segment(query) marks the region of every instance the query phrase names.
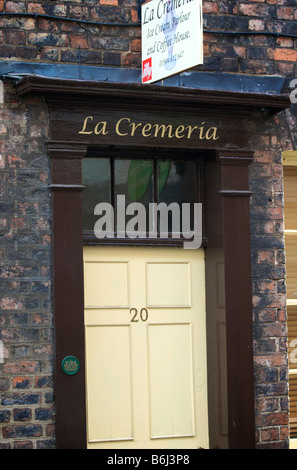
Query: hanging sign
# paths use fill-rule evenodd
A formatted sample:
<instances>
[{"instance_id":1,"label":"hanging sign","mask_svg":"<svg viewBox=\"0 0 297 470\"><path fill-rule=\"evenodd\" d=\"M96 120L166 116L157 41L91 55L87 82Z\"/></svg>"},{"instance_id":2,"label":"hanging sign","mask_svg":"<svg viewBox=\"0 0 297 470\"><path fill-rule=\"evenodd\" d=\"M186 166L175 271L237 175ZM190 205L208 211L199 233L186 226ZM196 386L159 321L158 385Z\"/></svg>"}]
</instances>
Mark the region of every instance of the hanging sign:
<instances>
[{"instance_id":1,"label":"hanging sign","mask_svg":"<svg viewBox=\"0 0 297 470\"><path fill-rule=\"evenodd\" d=\"M142 21L142 83L152 83L189 69L203 63L203 41L202 18L202 0L152 0L147 3L143 4L141 8Z\"/></svg>"}]
</instances>

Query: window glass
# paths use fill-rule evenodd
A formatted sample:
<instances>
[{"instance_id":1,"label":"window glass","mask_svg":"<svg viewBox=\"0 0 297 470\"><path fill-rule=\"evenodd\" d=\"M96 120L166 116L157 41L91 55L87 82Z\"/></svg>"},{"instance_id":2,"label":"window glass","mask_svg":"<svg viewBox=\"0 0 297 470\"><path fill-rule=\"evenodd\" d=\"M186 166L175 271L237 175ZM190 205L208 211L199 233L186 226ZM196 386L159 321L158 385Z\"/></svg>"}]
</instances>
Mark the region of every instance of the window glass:
<instances>
[{"instance_id":1,"label":"window glass","mask_svg":"<svg viewBox=\"0 0 297 470\"><path fill-rule=\"evenodd\" d=\"M153 160L115 160L115 164L114 168L115 172L115 194L125 195L128 204L132 202L139 202L146 204L153 201Z\"/></svg>"},{"instance_id":2,"label":"window glass","mask_svg":"<svg viewBox=\"0 0 297 470\"><path fill-rule=\"evenodd\" d=\"M98 217L94 216L94 208L98 203L103 202L111 203L111 185L110 162L109 158L84 158L82 161L82 184L87 187L82 193L83 228L85 230L94 230L94 225Z\"/></svg>"},{"instance_id":3,"label":"window glass","mask_svg":"<svg viewBox=\"0 0 297 470\"><path fill-rule=\"evenodd\" d=\"M194 161L158 161L158 203L166 203L168 207L172 203L177 203L179 206L179 212L180 216L178 224L180 228L183 227L186 232L193 230L194 226L193 218L194 216L194 208L193 203L196 202L196 165ZM177 217L176 213L169 211L168 214L168 232L175 232L172 220L172 217ZM183 203L190 203L189 210L189 216L187 220L182 221L182 213L186 214L186 209L181 207Z\"/></svg>"},{"instance_id":4,"label":"window glass","mask_svg":"<svg viewBox=\"0 0 297 470\"><path fill-rule=\"evenodd\" d=\"M121 239L128 230L138 231L138 236L147 236L148 232L156 234L162 231L161 222L165 220L166 224L163 228L163 233L178 233L192 231L194 227L194 204L197 200L197 182L196 161L192 160L183 161L170 159L158 159L155 154L151 158L143 159L87 157L82 160L82 181L86 188L82 193L83 215L83 230L93 232L98 216L94 216L94 210L97 204L104 202L112 205L114 209L115 224L114 228ZM163 202L163 208L153 213L153 203L159 204ZM186 212L181 205L188 202L188 214L185 222L183 218ZM169 208L174 202L174 212ZM126 225L130 223L130 230Z\"/></svg>"},{"instance_id":5,"label":"window glass","mask_svg":"<svg viewBox=\"0 0 297 470\"><path fill-rule=\"evenodd\" d=\"M138 230L145 233L149 230L149 204L154 202L154 193L153 160L121 160L115 159L114 164L114 180L115 200L117 203L117 196L125 196L125 205L126 207L132 203L141 203L142 206L135 206L135 212L133 212L133 206L131 208L131 214L126 214L126 218L127 224L130 219L133 228L132 218L136 221L134 217L138 216L139 223L135 226L134 230ZM120 224L118 219L117 222L117 230L120 231Z\"/></svg>"},{"instance_id":6,"label":"window glass","mask_svg":"<svg viewBox=\"0 0 297 470\"><path fill-rule=\"evenodd\" d=\"M187 202L194 203L196 194L195 187L196 166L194 161L158 161L158 172L159 202L165 202L168 204L172 202L176 202L179 204Z\"/></svg>"}]
</instances>

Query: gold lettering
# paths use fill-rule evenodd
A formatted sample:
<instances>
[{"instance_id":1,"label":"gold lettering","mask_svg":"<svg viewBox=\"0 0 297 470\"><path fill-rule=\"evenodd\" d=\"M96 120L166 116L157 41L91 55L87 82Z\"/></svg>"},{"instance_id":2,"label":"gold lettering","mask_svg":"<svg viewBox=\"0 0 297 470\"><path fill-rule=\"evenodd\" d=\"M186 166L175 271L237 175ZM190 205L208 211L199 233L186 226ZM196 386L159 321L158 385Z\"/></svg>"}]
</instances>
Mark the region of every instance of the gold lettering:
<instances>
[{"instance_id":1,"label":"gold lettering","mask_svg":"<svg viewBox=\"0 0 297 470\"><path fill-rule=\"evenodd\" d=\"M116 124L116 125L115 129L117 134L123 136L128 135L128 133L122 133L119 131L119 127L122 122L122 121L127 120L129 122L130 122L130 118L121 118Z\"/></svg>"},{"instance_id":2,"label":"gold lettering","mask_svg":"<svg viewBox=\"0 0 297 470\"><path fill-rule=\"evenodd\" d=\"M183 125L179 125L181 126L178 126L175 132L175 137L178 138L182 138L184 137L184 133L185 127Z\"/></svg>"},{"instance_id":3,"label":"gold lettering","mask_svg":"<svg viewBox=\"0 0 297 470\"><path fill-rule=\"evenodd\" d=\"M189 125L190 126L187 126L188 131L187 138L190 139L191 137L192 132L196 129L198 129L198 126L195 126L193 127Z\"/></svg>"},{"instance_id":4,"label":"gold lettering","mask_svg":"<svg viewBox=\"0 0 297 470\"><path fill-rule=\"evenodd\" d=\"M151 134L150 130L151 132L152 125L149 123L147 123L147 124L143 126L142 133L143 136L145 137L149 137Z\"/></svg>"},{"instance_id":5,"label":"gold lettering","mask_svg":"<svg viewBox=\"0 0 297 470\"><path fill-rule=\"evenodd\" d=\"M217 127L205 127L205 120L200 126L184 125L180 124L176 128L169 124L157 124L159 123L152 124L148 122L145 124L141 123L131 122L131 118L127 117L122 117L115 123L115 131L118 136L129 136L134 137L138 129L143 137L165 138L172 139L172 138L181 139L186 138L191 139L194 131L197 130L199 140L217 140L219 139ZM100 134L105 135L109 133L108 128L108 121L98 121L93 130L87 130L91 128L91 123L95 118L92 116L87 116L83 122L82 129L77 133L87 135L93 134L100 135Z\"/></svg>"},{"instance_id":6,"label":"gold lettering","mask_svg":"<svg viewBox=\"0 0 297 470\"><path fill-rule=\"evenodd\" d=\"M204 135L203 137L203 133L204 127L202 126L206 123L204 122L203 122L201 127L199 128L200 130L199 139L202 140L206 137Z\"/></svg>"},{"instance_id":7,"label":"gold lettering","mask_svg":"<svg viewBox=\"0 0 297 470\"><path fill-rule=\"evenodd\" d=\"M132 126L131 135L132 136L134 136L134 134L137 128L143 124L141 123L136 124L133 122L129 125Z\"/></svg>"},{"instance_id":8,"label":"gold lettering","mask_svg":"<svg viewBox=\"0 0 297 470\"><path fill-rule=\"evenodd\" d=\"M209 140L211 139L216 140L219 138L216 134L217 132L217 127L212 127L208 129L206 133L206 139ZM210 133L211 131L211 135Z\"/></svg>"},{"instance_id":9,"label":"gold lettering","mask_svg":"<svg viewBox=\"0 0 297 470\"><path fill-rule=\"evenodd\" d=\"M105 135L109 132L106 129L107 124L106 121L101 121L97 123L94 129L94 133L97 135L99 135L101 133ZM101 125L101 128L98 127Z\"/></svg>"},{"instance_id":10,"label":"gold lettering","mask_svg":"<svg viewBox=\"0 0 297 470\"><path fill-rule=\"evenodd\" d=\"M155 130L154 138L155 137L157 137L159 130L162 129L161 137L164 138L165 133L167 129L169 129L168 133L168 137L171 138L175 136L172 133L172 125L169 125L165 126L164 124L158 125L160 124L154 124Z\"/></svg>"},{"instance_id":11,"label":"gold lettering","mask_svg":"<svg viewBox=\"0 0 297 470\"><path fill-rule=\"evenodd\" d=\"M82 134L91 134L94 132L92 131L88 131L87 133L86 129L87 123L90 118L91 122L93 119L93 117L91 116L87 116L89 117L86 117L83 124L83 129L77 133Z\"/></svg>"}]
</instances>

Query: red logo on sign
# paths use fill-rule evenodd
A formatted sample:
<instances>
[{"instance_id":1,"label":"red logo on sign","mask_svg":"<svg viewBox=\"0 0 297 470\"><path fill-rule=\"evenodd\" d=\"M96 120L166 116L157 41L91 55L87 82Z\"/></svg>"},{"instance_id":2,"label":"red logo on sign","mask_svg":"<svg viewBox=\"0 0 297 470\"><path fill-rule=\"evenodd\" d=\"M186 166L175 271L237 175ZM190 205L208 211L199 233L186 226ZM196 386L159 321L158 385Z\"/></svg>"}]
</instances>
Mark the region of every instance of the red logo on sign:
<instances>
[{"instance_id":1,"label":"red logo on sign","mask_svg":"<svg viewBox=\"0 0 297 470\"><path fill-rule=\"evenodd\" d=\"M149 58L143 61L142 76L143 82L146 82L152 79L152 58Z\"/></svg>"}]
</instances>

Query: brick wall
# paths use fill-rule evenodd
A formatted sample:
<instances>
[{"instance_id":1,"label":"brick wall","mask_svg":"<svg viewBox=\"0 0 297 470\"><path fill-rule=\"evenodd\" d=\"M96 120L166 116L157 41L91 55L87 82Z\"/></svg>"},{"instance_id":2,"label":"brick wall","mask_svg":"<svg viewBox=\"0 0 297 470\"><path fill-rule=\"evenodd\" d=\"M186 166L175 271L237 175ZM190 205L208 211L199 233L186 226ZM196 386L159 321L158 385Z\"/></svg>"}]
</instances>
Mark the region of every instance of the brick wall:
<instances>
[{"instance_id":1,"label":"brick wall","mask_svg":"<svg viewBox=\"0 0 297 470\"><path fill-rule=\"evenodd\" d=\"M53 346L52 339L51 281L50 262L51 235L50 220L50 197L47 186L49 175L48 162L43 144L47 134L47 112L42 100L35 98L16 99L13 84L6 87L5 104L0 110L1 177L3 181L0 223L2 288L0 322L6 357L4 364L0 364L0 424L0 448L38 447L54 447L54 423L52 363ZM254 163L251 168L251 188L254 192L251 203L252 262L253 274L254 334L257 441L259 448L285 448L288 444L288 419L285 290L285 277L283 227L283 199L281 151L295 148L297 140L297 115L293 108L273 119L252 123L253 147L257 149ZM0 0L0 13L32 13L101 22L132 23L130 26L93 25L38 17L0 16L0 57L4 60L130 67L140 67L141 59L140 28L135 25L138 21L136 0L35 0ZM297 9L295 0L255 0L236 2L232 0L203 1L204 23L204 33L204 65L196 68L203 71L254 74L278 74L290 77L296 76L297 40L290 34L296 34ZM242 32L237 35L214 33L219 30ZM266 35L260 32L282 33L289 36Z\"/></svg>"},{"instance_id":2,"label":"brick wall","mask_svg":"<svg viewBox=\"0 0 297 470\"><path fill-rule=\"evenodd\" d=\"M204 33L204 66L198 66L198 70L253 74L279 74L292 76L296 75L296 61L297 57L296 40L290 34L296 35L296 27L297 13L295 0L255 0L236 2L232 0L203 1L204 23L204 31L229 31L248 32L252 34L222 35L211 33ZM0 56L6 59L49 62L77 63L94 65L139 67L141 60L140 28L136 26L103 26L40 18L16 16L5 16L0 18ZM40 0L0 0L0 12L7 13L49 15L101 23L108 22L136 24L138 21L136 0L66 0L62 2L55 0L44 1ZM290 36L260 35L254 33L282 33Z\"/></svg>"},{"instance_id":3,"label":"brick wall","mask_svg":"<svg viewBox=\"0 0 297 470\"><path fill-rule=\"evenodd\" d=\"M281 152L291 147L288 142L289 132L285 119L278 116L265 122L256 120L252 124L253 139L252 146L256 149L255 159L250 170L250 183L253 194L251 201L251 234L252 256L253 298L254 338L255 393L256 401L256 436L258 448L287 448L289 436L288 419L288 383L286 307L285 264L284 239L282 165Z\"/></svg>"},{"instance_id":4,"label":"brick wall","mask_svg":"<svg viewBox=\"0 0 297 470\"><path fill-rule=\"evenodd\" d=\"M53 445L53 424L54 420L52 363L53 349L53 340L51 296L51 217L50 198L48 189L49 173L49 163L44 150L44 140L46 140L48 119L47 110L42 100L34 97L24 99L20 102L15 94L14 85L5 85L5 105L0 105L0 154L1 202L0 235L1 239L0 258L1 293L0 302L0 338L4 345L4 362L0 364L0 448L47 448Z\"/></svg>"},{"instance_id":5,"label":"brick wall","mask_svg":"<svg viewBox=\"0 0 297 470\"><path fill-rule=\"evenodd\" d=\"M118 66L138 66L140 62L140 27L114 27L90 25L68 22L50 20L46 18L33 18L32 17L6 17L0 18L1 35L0 40L0 56L18 60L23 60L49 62L77 63L93 65ZM94 22L138 23L136 0L100 0L79 0L67 1L62 2L56 1L0 1L0 11L15 13L34 13L88 20Z\"/></svg>"},{"instance_id":6,"label":"brick wall","mask_svg":"<svg viewBox=\"0 0 297 470\"><path fill-rule=\"evenodd\" d=\"M215 30L248 32L252 33L227 36L214 34L206 34L205 59L204 70L230 72L250 74L269 74L296 75L296 60L297 52L294 38L271 35L259 35L259 33L271 33L296 34L295 23L297 13L295 0L267 0L234 2L229 0L216 2L203 2L204 8L204 30Z\"/></svg>"}]
</instances>

